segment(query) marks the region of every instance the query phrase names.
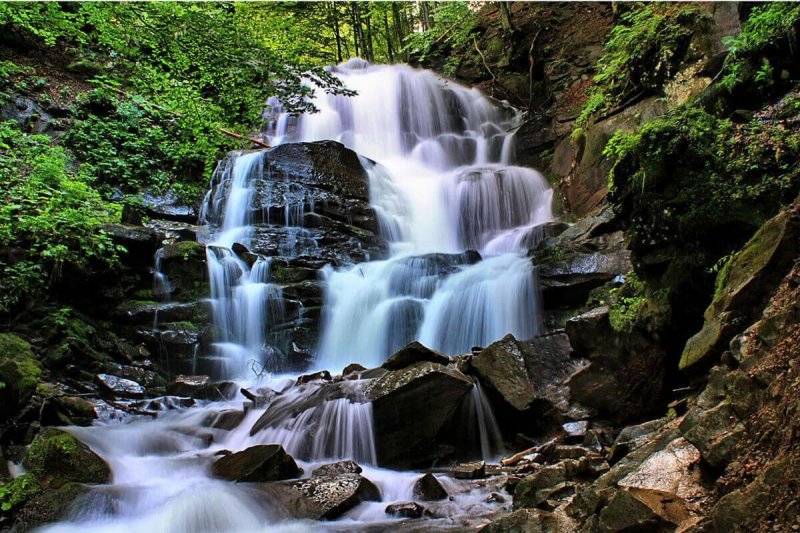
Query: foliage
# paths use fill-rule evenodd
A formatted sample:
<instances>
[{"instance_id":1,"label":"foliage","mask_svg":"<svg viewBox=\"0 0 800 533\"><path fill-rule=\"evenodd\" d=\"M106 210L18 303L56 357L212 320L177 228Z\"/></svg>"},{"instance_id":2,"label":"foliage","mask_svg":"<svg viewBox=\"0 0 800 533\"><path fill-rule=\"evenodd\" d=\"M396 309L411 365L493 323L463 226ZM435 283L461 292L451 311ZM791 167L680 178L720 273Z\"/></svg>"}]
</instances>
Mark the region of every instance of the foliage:
<instances>
[{"instance_id":1,"label":"foliage","mask_svg":"<svg viewBox=\"0 0 800 533\"><path fill-rule=\"evenodd\" d=\"M648 301L645 295L645 286L643 282L639 280L634 272L630 272L626 276L624 284L609 291L609 320L613 329L620 332L631 332L640 320L647 305Z\"/></svg>"},{"instance_id":2,"label":"foliage","mask_svg":"<svg viewBox=\"0 0 800 533\"><path fill-rule=\"evenodd\" d=\"M40 135L27 135L20 131L14 121L0 123L0 174L4 176L3 188L0 192L0 244L19 250L23 254L18 262L1 262L3 295L0 299L0 310L7 311L26 296L34 294L46 285L49 277L57 277L65 265L77 268L86 268L92 260L112 265L116 260L117 248L101 228L102 224L119 219L119 206L106 203L91 185L91 179L81 171L73 170L65 148L51 146L49 137Z\"/></svg>"},{"instance_id":3,"label":"foliage","mask_svg":"<svg viewBox=\"0 0 800 533\"><path fill-rule=\"evenodd\" d=\"M699 109L687 108L646 123L635 133L616 132L603 152L614 163L609 177L612 200L630 216L631 226L629 232L634 238L634 246L653 246L668 242L693 250L710 251L726 242L726 237L741 240L741 228L756 227L785 203L791 200L800 188L800 171L795 163L800 154L800 135L777 124L753 122L736 126L726 119L719 119ZM723 235L721 231L730 231L733 235Z\"/></svg>"},{"instance_id":4,"label":"foliage","mask_svg":"<svg viewBox=\"0 0 800 533\"><path fill-rule=\"evenodd\" d=\"M428 29L409 35L405 48L419 60L424 61L429 54L438 46L449 45L454 48L464 47L469 44L476 27L476 15L470 8L468 2L442 2L436 3L432 11L433 22ZM451 68L455 65L450 64Z\"/></svg>"},{"instance_id":5,"label":"foliage","mask_svg":"<svg viewBox=\"0 0 800 533\"><path fill-rule=\"evenodd\" d=\"M25 503L40 493L42 489L36 478L31 474L24 474L12 480L5 485L0 486L0 512L5 513L12 511Z\"/></svg>"},{"instance_id":6,"label":"foliage","mask_svg":"<svg viewBox=\"0 0 800 533\"><path fill-rule=\"evenodd\" d=\"M698 24L703 22L705 16L698 7L690 4L662 3L636 3L627 8L620 16L620 22L612 28L603 56L598 62L598 73L594 79L594 84L589 90L588 99L576 122L580 125L586 124L590 118L619 104L636 93L657 91L674 75Z\"/></svg>"},{"instance_id":7,"label":"foliage","mask_svg":"<svg viewBox=\"0 0 800 533\"><path fill-rule=\"evenodd\" d=\"M730 92L745 82L751 75L761 88L770 85L774 79L773 67L766 58L762 58L757 69L751 69L747 59L768 47L784 41L795 42L795 28L800 20L800 4L788 2L769 2L755 6L737 36L726 38L725 43L729 50L720 84Z\"/></svg>"}]
</instances>

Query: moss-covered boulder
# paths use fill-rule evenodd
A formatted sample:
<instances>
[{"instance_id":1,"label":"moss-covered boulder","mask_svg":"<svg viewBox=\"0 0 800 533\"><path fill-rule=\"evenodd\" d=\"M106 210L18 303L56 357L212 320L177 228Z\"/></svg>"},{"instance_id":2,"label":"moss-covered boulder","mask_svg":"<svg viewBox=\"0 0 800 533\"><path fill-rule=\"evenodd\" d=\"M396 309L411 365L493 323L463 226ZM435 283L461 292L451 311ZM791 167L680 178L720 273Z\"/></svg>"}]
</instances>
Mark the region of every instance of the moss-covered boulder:
<instances>
[{"instance_id":1,"label":"moss-covered boulder","mask_svg":"<svg viewBox=\"0 0 800 533\"><path fill-rule=\"evenodd\" d=\"M34 393L41 374L41 368L33 353L30 344L15 334L0 334L0 421L4 421L13 417L28 401Z\"/></svg>"},{"instance_id":2,"label":"moss-covered boulder","mask_svg":"<svg viewBox=\"0 0 800 533\"><path fill-rule=\"evenodd\" d=\"M735 334L741 331L755 319L761 304L790 268L800 249L800 203L796 203L793 208L780 213L765 223L762 227L718 274L716 294L704 315L705 321L701 330L687 341L680 360L680 368L684 370L706 368L725 350Z\"/></svg>"},{"instance_id":3,"label":"moss-covered boulder","mask_svg":"<svg viewBox=\"0 0 800 533\"><path fill-rule=\"evenodd\" d=\"M45 479L51 487L57 487L69 482L88 483L105 483L109 481L111 474L109 466L85 444L81 442L68 432L54 428L45 428L37 436L32 443L22 464L28 471L41 479Z\"/></svg>"}]
</instances>

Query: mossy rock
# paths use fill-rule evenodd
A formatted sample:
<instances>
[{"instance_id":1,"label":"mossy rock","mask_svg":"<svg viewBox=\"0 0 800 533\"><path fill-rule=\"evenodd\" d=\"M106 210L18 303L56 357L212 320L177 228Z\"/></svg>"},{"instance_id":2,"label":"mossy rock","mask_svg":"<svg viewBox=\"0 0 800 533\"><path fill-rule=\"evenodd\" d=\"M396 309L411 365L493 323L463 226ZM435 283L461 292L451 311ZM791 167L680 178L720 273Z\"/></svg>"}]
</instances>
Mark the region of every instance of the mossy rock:
<instances>
[{"instance_id":1,"label":"mossy rock","mask_svg":"<svg viewBox=\"0 0 800 533\"><path fill-rule=\"evenodd\" d=\"M22 406L26 404L36 390L36 386L41 375L41 368L39 363L35 358L29 343L16 335L8 333L0 335L0 421L4 421L14 416Z\"/></svg>"},{"instance_id":2,"label":"mossy rock","mask_svg":"<svg viewBox=\"0 0 800 533\"><path fill-rule=\"evenodd\" d=\"M43 479L47 479L51 486L56 487L68 482L91 483L105 483L109 481L111 474L109 466L95 453L86 445L67 432L54 428L45 428L37 436L32 443L23 462L26 469Z\"/></svg>"},{"instance_id":3,"label":"mossy rock","mask_svg":"<svg viewBox=\"0 0 800 533\"><path fill-rule=\"evenodd\" d=\"M682 370L693 368L704 368L711 364L727 346L733 336L746 327L756 316L760 303L777 284L791 266L800 248L797 241L800 234L800 204L790 210L783 211L765 223L762 227L718 274L717 287L714 299L705 312L703 328L686 342L679 365Z\"/></svg>"},{"instance_id":4,"label":"mossy rock","mask_svg":"<svg viewBox=\"0 0 800 533\"><path fill-rule=\"evenodd\" d=\"M208 296L210 290L207 281L206 253L204 245L194 241L181 241L164 247L164 255L162 261L162 271L167 277L172 288L171 298L178 301L191 301Z\"/></svg>"},{"instance_id":5,"label":"mossy rock","mask_svg":"<svg viewBox=\"0 0 800 533\"><path fill-rule=\"evenodd\" d=\"M12 480L6 484L0 486L0 514L8 514L18 509L33 498L41 493L43 489L40 483L34 475L29 472Z\"/></svg>"},{"instance_id":6,"label":"mossy rock","mask_svg":"<svg viewBox=\"0 0 800 533\"><path fill-rule=\"evenodd\" d=\"M27 531L42 525L58 521L63 519L70 515L71 511L77 507L79 499L90 492L90 488L80 483L70 482L55 488L42 488L38 493L34 494L14 513L15 531Z\"/></svg>"}]
</instances>

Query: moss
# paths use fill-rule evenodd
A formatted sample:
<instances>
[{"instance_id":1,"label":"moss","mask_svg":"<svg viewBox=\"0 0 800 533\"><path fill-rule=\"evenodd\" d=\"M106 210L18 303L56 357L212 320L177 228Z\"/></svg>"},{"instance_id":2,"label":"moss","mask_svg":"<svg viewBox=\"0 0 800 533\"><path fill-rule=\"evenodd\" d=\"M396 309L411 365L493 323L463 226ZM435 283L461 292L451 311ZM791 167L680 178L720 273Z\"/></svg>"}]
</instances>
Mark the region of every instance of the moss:
<instances>
[{"instance_id":1,"label":"moss","mask_svg":"<svg viewBox=\"0 0 800 533\"><path fill-rule=\"evenodd\" d=\"M8 483L0 487L0 513L8 513L12 512L32 499L42 492L41 485L34 475L27 473L16 478Z\"/></svg>"},{"instance_id":2,"label":"moss","mask_svg":"<svg viewBox=\"0 0 800 533\"><path fill-rule=\"evenodd\" d=\"M104 483L109 479L110 473L108 465L85 445L67 432L53 428L45 428L33 441L23 462L24 466L33 474L53 480L55 487L70 481L86 483Z\"/></svg>"},{"instance_id":3,"label":"moss","mask_svg":"<svg viewBox=\"0 0 800 533\"><path fill-rule=\"evenodd\" d=\"M30 398L35 390L41 374L41 368L39 363L35 358L29 343L16 335L8 333L0 335L0 420L8 419L16 413Z\"/></svg>"}]
</instances>

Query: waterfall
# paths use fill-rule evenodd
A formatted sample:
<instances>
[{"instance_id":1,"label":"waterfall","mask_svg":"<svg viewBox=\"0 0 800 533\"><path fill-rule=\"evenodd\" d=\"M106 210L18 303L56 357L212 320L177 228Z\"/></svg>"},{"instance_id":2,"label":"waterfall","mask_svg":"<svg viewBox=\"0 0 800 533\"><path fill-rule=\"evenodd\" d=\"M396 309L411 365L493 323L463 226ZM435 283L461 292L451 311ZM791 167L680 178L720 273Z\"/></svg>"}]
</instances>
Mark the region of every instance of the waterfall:
<instances>
[{"instance_id":1,"label":"waterfall","mask_svg":"<svg viewBox=\"0 0 800 533\"><path fill-rule=\"evenodd\" d=\"M524 339L538 334L537 282L531 263L525 256L536 227L551 219L551 190L539 172L514 165L514 129L520 118L515 110L490 99L479 92L441 79L431 72L400 65L370 65L356 58L331 69L345 86L358 92L354 97L318 93L312 101L320 112L294 117L281 112L279 102L271 101L273 119L268 129L272 144L301 141L337 140L360 154L369 178L370 200L377 214L384 237L391 243L391 257L324 271L325 305L316 366L337 370L354 361L371 367L379 364L396 349L415 339L449 355L467 352L474 346L485 346L508 333Z\"/></svg>"}]
</instances>

